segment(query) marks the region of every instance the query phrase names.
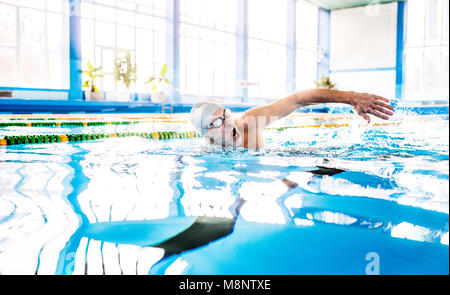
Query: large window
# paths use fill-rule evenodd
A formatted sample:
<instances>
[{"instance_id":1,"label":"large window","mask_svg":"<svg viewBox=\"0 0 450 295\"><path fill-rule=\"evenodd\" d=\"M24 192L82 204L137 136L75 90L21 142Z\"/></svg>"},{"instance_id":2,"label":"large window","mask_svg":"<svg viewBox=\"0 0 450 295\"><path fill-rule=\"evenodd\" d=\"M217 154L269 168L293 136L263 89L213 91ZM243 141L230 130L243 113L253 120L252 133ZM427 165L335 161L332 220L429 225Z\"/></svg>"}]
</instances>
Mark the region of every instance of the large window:
<instances>
[{"instance_id":1,"label":"large window","mask_svg":"<svg viewBox=\"0 0 450 295\"><path fill-rule=\"evenodd\" d=\"M248 0L248 6L249 28L248 53L248 80L251 82L256 82L256 86L252 86L248 88L248 94L250 98L264 98L273 99L281 97L286 94L286 51L287 33L286 29L287 25L287 5L286 0Z\"/></svg>"},{"instance_id":2,"label":"large window","mask_svg":"<svg viewBox=\"0 0 450 295\"><path fill-rule=\"evenodd\" d=\"M114 75L114 61L116 54L123 52L130 52L132 59L136 59L137 73L137 80L130 90L140 92L151 92L151 86L143 84L151 76L158 74L165 61L165 1L155 0L82 0L81 9L82 22L81 27L83 68L89 60L97 66L102 66L104 77L98 79L99 89L106 91L124 90L125 86L121 83L116 83Z\"/></svg>"},{"instance_id":3,"label":"large window","mask_svg":"<svg viewBox=\"0 0 450 295\"><path fill-rule=\"evenodd\" d=\"M314 82L317 78L317 64L319 60L321 52L319 52L318 45L318 7L309 3L305 0L297 0L296 5L296 44L297 42L296 51L296 89L299 90L314 88L315 86Z\"/></svg>"},{"instance_id":4,"label":"large window","mask_svg":"<svg viewBox=\"0 0 450 295\"><path fill-rule=\"evenodd\" d=\"M253 102L277 99L286 95L286 91L300 90L313 87L317 74L317 63L320 59L320 50L317 46L318 28L318 7L305 0L247 0L243 2L232 0L187 0L144 0L77 0L80 4L82 69L86 71L88 62L97 67L102 67L103 76L94 81L98 89L105 92L126 91L151 94L153 86L144 84L152 76L158 75L162 66L168 63L170 75L174 80L183 100L189 100L193 97L242 98ZM0 86L7 87L70 89L70 64L69 50L70 46L69 23L74 20L74 33L78 34L76 18L70 18L70 0L0 0ZM129 53L137 68L136 79L127 90L123 83L115 81L115 60L118 54ZM179 3L179 15L175 16L176 23L171 24L173 11L169 11L174 3ZM239 79L247 79L249 91L242 91ZM174 32L180 34L172 34L172 28L179 25ZM177 44L179 48L165 48ZM434 0L443 5L445 1ZM174 36L180 40L170 40ZM444 60L446 54L440 53ZM115 96L108 93L107 98Z\"/></svg>"},{"instance_id":5,"label":"large window","mask_svg":"<svg viewBox=\"0 0 450 295\"><path fill-rule=\"evenodd\" d=\"M180 0L180 87L181 93L185 95L204 96L233 97L236 95L236 76L235 72L236 56L236 1L208 0Z\"/></svg>"},{"instance_id":6,"label":"large window","mask_svg":"<svg viewBox=\"0 0 450 295\"><path fill-rule=\"evenodd\" d=\"M69 88L68 68L69 64L68 35L68 6L66 1L60 0L0 0L0 78L1 86L36 88L44 88L65 89Z\"/></svg>"},{"instance_id":7,"label":"large window","mask_svg":"<svg viewBox=\"0 0 450 295\"><path fill-rule=\"evenodd\" d=\"M448 20L449 4L449 0L416 0L407 2L407 39L405 51L406 64L405 89L405 99L448 99L449 95L449 25Z\"/></svg>"}]
</instances>

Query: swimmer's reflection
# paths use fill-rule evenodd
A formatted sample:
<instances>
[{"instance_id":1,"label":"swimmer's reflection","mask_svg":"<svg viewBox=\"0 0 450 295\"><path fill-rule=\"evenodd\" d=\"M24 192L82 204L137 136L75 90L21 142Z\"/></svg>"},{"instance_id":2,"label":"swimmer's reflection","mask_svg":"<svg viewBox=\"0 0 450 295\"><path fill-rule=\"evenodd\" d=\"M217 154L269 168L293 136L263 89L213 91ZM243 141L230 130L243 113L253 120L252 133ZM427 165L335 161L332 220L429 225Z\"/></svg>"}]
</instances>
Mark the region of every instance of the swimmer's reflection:
<instances>
[{"instance_id":1,"label":"swimmer's reflection","mask_svg":"<svg viewBox=\"0 0 450 295\"><path fill-rule=\"evenodd\" d=\"M192 225L185 230L165 241L157 245L153 245L151 246L164 249L164 254L159 263L165 259L177 254L200 247L227 236L232 233L237 219L240 213L240 209L245 202L243 199L239 198L236 203L232 212L233 218L206 217L206 216L197 217ZM307 172L314 174L312 175L324 176L326 175L331 176L345 171L346 170L324 167L319 166L318 168ZM297 186L295 182L287 179L283 179L282 182L291 189Z\"/></svg>"},{"instance_id":2,"label":"swimmer's reflection","mask_svg":"<svg viewBox=\"0 0 450 295\"><path fill-rule=\"evenodd\" d=\"M192 225L185 230L165 241L157 245L153 245L152 247L156 247L164 249L164 256L161 258L164 259L173 255L197 248L212 242L228 235L232 233L241 208L245 201L241 199L238 199L232 212L233 218L210 217L202 216L197 217Z\"/></svg>"}]
</instances>

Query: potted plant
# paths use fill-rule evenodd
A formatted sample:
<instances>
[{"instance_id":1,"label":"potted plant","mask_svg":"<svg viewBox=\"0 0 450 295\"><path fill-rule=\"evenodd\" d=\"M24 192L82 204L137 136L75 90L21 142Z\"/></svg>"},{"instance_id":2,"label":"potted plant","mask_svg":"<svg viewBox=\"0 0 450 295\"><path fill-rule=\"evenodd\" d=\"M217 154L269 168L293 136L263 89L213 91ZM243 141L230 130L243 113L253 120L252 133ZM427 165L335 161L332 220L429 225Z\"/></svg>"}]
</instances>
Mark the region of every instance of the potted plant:
<instances>
[{"instance_id":1,"label":"potted plant","mask_svg":"<svg viewBox=\"0 0 450 295\"><path fill-rule=\"evenodd\" d=\"M105 75L101 73L101 71L102 67L97 67L93 66L89 60L87 62L87 70L81 72L84 74L89 78L83 83L83 88L84 88L88 89L85 92L85 99L88 100L104 100L104 92L100 92L95 84L95 79L99 77L103 77Z\"/></svg>"},{"instance_id":2,"label":"potted plant","mask_svg":"<svg viewBox=\"0 0 450 295\"><path fill-rule=\"evenodd\" d=\"M129 91L132 84L136 82L137 65L134 57L133 59L129 51L117 51L115 55L114 69L115 79L116 82L121 82L128 92L126 100L130 99ZM119 95L119 99L125 96L126 95Z\"/></svg>"},{"instance_id":3,"label":"potted plant","mask_svg":"<svg viewBox=\"0 0 450 295\"><path fill-rule=\"evenodd\" d=\"M332 82L331 81L329 77L323 77L317 81L314 81L315 84L317 88L335 89L336 89L336 84Z\"/></svg>"},{"instance_id":4,"label":"potted plant","mask_svg":"<svg viewBox=\"0 0 450 295\"><path fill-rule=\"evenodd\" d=\"M165 86L171 86L173 87L169 81L165 76L165 75L167 71L167 64L164 64L161 68L159 74L160 75L152 76L143 84L150 84L152 85L152 89L151 100L157 102L163 102L166 100L166 96L164 90L165 90Z\"/></svg>"}]
</instances>

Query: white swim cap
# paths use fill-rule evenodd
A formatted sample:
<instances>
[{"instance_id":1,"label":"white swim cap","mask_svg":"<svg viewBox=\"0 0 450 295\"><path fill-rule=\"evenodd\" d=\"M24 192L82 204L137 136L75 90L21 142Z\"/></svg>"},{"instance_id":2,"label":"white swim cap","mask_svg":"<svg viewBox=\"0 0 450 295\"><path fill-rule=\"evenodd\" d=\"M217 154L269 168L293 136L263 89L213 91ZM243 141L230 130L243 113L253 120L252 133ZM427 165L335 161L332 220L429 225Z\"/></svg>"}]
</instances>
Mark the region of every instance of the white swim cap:
<instances>
[{"instance_id":1,"label":"white swim cap","mask_svg":"<svg viewBox=\"0 0 450 295\"><path fill-rule=\"evenodd\" d=\"M212 115L217 109L223 107L217 103L209 102L199 102L192 107L190 115L191 115L190 120L192 124L203 137L208 129L204 127L210 124Z\"/></svg>"}]
</instances>

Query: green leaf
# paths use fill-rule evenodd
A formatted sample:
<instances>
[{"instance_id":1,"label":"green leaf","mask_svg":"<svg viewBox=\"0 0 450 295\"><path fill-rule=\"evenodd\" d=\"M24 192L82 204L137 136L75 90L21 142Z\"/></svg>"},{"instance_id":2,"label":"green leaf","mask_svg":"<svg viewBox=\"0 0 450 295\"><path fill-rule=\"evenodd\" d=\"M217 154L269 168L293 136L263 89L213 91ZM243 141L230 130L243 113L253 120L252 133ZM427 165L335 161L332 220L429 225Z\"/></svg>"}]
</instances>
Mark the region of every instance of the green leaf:
<instances>
[{"instance_id":1,"label":"green leaf","mask_svg":"<svg viewBox=\"0 0 450 295\"><path fill-rule=\"evenodd\" d=\"M152 91L155 91L156 90L156 86L154 84L152 87Z\"/></svg>"},{"instance_id":2,"label":"green leaf","mask_svg":"<svg viewBox=\"0 0 450 295\"><path fill-rule=\"evenodd\" d=\"M164 64L161 69L160 71L160 75L163 76L164 76L167 71L167 64Z\"/></svg>"},{"instance_id":3,"label":"green leaf","mask_svg":"<svg viewBox=\"0 0 450 295\"><path fill-rule=\"evenodd\" d=\"M148 84L154 81L155 79L155 77L151 77L143 84Z\"/></svg>"},{"instance_id":4,"label":"green leaf","mask_svg":"<svg viewBox=\"0 0 450 295\"><path fill-rule=\"evenodd\" d=\"M89 59L87 62L87 66L89 70L89 71L94 72L95 71L95 67L93 67Z\"/></svg>"},{"instance_id":5,"label":"green leaf","mask_svg":"<svg viewBox=\"0 0 450 295\"><path fill-rule=\"evenodd\" d=\"M164 78L164 81L168 84L169 84L171 83L167 80L169 79Z\"/></svg>"}]
</instances>

